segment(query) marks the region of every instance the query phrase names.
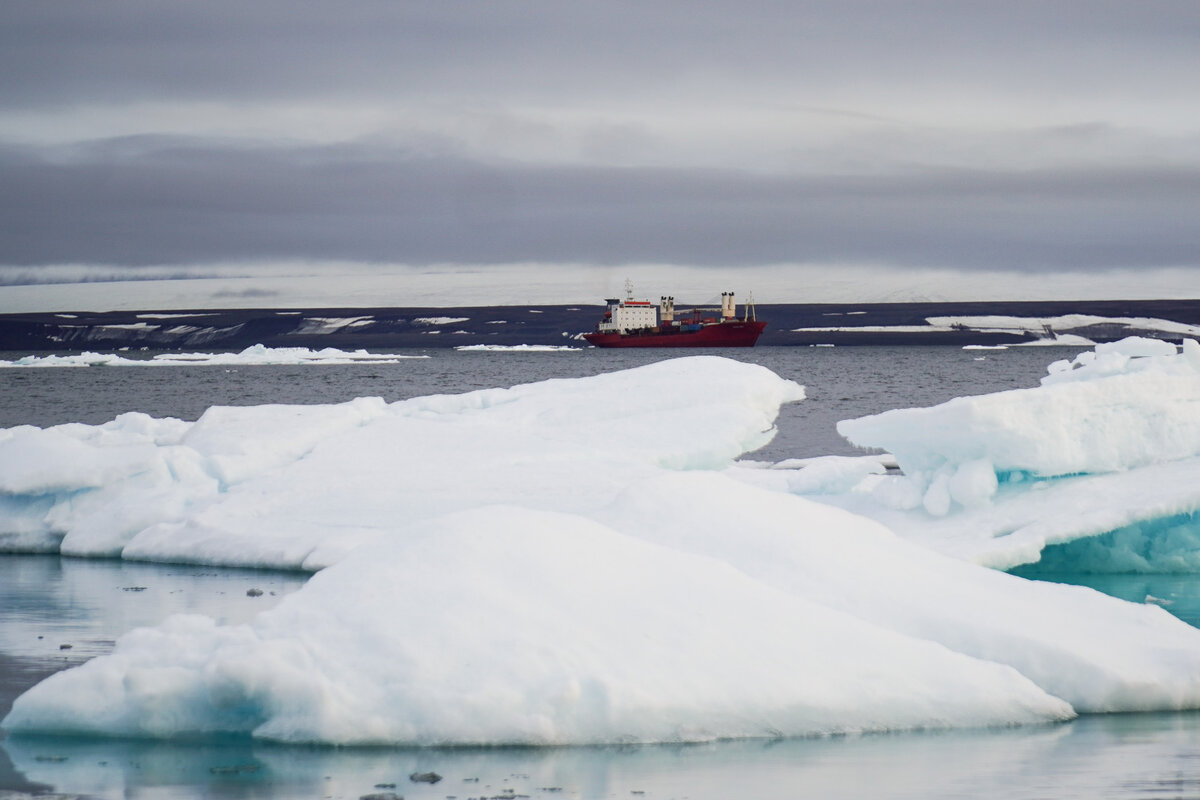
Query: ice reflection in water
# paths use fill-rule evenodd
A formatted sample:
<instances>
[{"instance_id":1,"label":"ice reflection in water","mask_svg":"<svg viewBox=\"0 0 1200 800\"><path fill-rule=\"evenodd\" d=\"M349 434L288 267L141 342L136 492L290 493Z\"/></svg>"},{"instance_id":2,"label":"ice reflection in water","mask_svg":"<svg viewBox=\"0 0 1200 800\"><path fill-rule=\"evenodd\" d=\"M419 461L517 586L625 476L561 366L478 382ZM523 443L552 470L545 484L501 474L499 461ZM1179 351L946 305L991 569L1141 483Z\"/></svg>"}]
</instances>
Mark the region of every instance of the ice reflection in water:
<instances>
[{"instance_id":1,"label":"ice reflection in water","mask_svg":"<svg viewBox=\"0 0 1200 800\"><path fill-rule=\"evenodd\" d=\"M727 742L702 745L613 748L508 748L441 750L346 749L281 747L244 741L163 743L20 738L3 742L17 769L32 781L69 793L88 793L103 797L180 798L197 796L234 798L357 797L374 792L393 791L411 800L480 797L585 798L797 798L1041 798L1195 796L1200 793L1200 716L1193 714L1091 716L1066 725L989 731L963 731L779 741ZM433 771L443 777L437 784L412 782L411 773Z\"/></svg>"},{"instance_id":2,"label":"ice reflection in water","mask_svg":"<svg viewBox=\"0 0 1200 800\"><path fill-rule=\"evenodd\" d=\"M103 559L61 558L57 556L7 555L0 558L0 652L16 657L85 659L110 650L114 638L135 627L151 625L174 613L203 613L223 624L244 623L302 585L309 578L307 573L264 570L247 570L185 565L161 565Z\"/></svg>"},{"instance_id":3,"label":"ice reflection in water","mask_svg":"<svg viewBox=\"0 0 1200 800\"><path fill-rule=\"evenodd\" d=\"M306 797L353 798L389 790L412 800L495 797L568 798L836 798L1039 798L1200 796L1200 713L1088 716L1066 725L975 731L952 731L777 741L723 742L702 745L601 748L350 749L290 747L237 739L168 742L16 737L0 741L0 788L41 789L106 798L287 798ZM4 710L39 670L44 673L110 649L111 641L130 628L155 623L174 612L205 612L227 623L243 622L304 582L301 574L67 559L45 556L0 557L0 646L6 665L29 666L31 673L5 668L6 676L26 677L23 687L5 681ZM1175 576L1169 592L1181 608L1198 606L1197 581ZM444 777L437 784L413 783L409 774L433 771ZM247 596L257 587L264 595Z\"/></svg>"}]
</instances>

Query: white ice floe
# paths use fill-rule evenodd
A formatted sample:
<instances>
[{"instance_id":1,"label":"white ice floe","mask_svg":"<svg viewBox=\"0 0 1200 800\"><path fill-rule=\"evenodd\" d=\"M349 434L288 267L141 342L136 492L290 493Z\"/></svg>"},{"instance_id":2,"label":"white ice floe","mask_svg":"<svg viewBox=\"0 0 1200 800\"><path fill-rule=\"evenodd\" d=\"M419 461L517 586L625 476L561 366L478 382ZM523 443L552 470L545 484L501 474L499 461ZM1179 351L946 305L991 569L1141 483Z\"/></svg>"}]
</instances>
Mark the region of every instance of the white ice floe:
<instances>
[{"instance_id":1,"label":"white ice floe","mask_svg":"<svg viewBox=\"0 0 1200 800\"><path fill-rule=\"evenodd\" d=\"M801 389L761 368L741 368L723 359L688 359L594 378L406 400L388 406L375 397L332 406L213 407L191 425L128 413L104 426L70 425L46 429L16 428L0 434L0 458L25 483L4 499L0 546L44 548L57 538L66 553L314 569L331 563L361 541L393 529L397 522L512 499L560 510L579 511L598 506L642 470L662 468L716 468L770 440L779 403L801 397ZM26 453L63 438L86 449L103 465L117 452L152 450L146 465L128 468L122 481L71 472L68 481L52 473L25 476ZM146 524L145 517L159 512L159 524Z\"/></svg>"},{"instance_id":2,"label":"white ice floe","mask_svg":"<svg viewBox=\"0 0 1200 800\"><path fill-rule=\"evenodd\" d=\"M237 353L162 353L147 359L128 358L120 355L89 352L71 355L27 356L10 361L0 360L0 368L23 367L148 366L208 365L219 366L291 365L312 364L339 365L358 363L391 364L404 359L428 357L423 355L404 355L371 353L362 349L347 351L331 348L317 350L301 347L267 347L257 343Z\"/></svg>"},{"instance_id":3,"label":"white ice floe","mask_svg":"<svg viewBox=\"0 0 1200 800\"><path fill-rule=\"evenodd\" d=\"M907 537L938 550L990 566L1005 567L1039 561L1046 546L1104 534L1112 541L1082 545L1089 562L1074 567L1093 570L1188 570L1200 567L1200 408L1200 344L1185 339L1182 350L1159 340L1130 338L1052 364L1040 387L956 399L932 408L896 410L840 423L837 430L857 445L883 448L894 455L904 475L869 475L828 485L803 475L810 469L838 471L838 462L818 463L790 477L754 474L749 477L869 515Z\"/></svg>"},{"instance_id":4,"label":"white ice floe","mask_svg":"<svg viewBox=\"0 0 1200 800\"><path fill-rule=\"evenodd\" d=\"M717 559L654 544L580 516L503 506L449 514L355 552L249 625L220 627L204 617L175 617L158 628L138 630L120 640L115 654L51 679L16 701L7 727L159 737L187 732L240 731L275 740L356 743L572 743L701 740L935 725L1007 724L1068 718L1072 709L1009 668L965 656L920 638L904 636L773 587Z\"/></svg>"},{"instance_id":5,"label":"white ice floe","mask_svg":"<svg viewBox=\"0 0 1200 800\"><path fill-rule=\"evenodd\" d=\"M1183 355L1170 343L1138 339L1098 346L1093 358L1076 367L1051 365L1053 370L1040 388L957 398L932 408L895 410L838 424L838 431L854 444L881 448L893 453L906 473L951 478L967 465L985 461L999 474L1018 473L1040 477L1113 471L1200 455L1200 374L1193 362L1200 363L1200 346L1190 340Z\"/></svg>"},{"instance_id":6,"label":"white ice floe","mask_svg":"<svg viewBox=\"0 0 1200 800\"><path fill-rule=\"evenodd\" d=\"M848 332L867 333L910 333L949 332L954 329L947 325L926 325L874 325L852 326L816 326L796 328L791 330L798 333L844 333Z\"/></svg>"},{"instance_id":7,"label":"white ice floe","mask_svg":"<svg viewBox=\"0 0 1200 800\"><path fill-rule=\"evenodd\" d=\"M517 345L502 345L479 344L475 345L456 346L454 350L465 351L494 352L582 352L582 348L566 346L540 345L521 344Z\"/></svg>"},{"instance_id":8,"label":"white ice floe","mask_svg":"<svg viewBox=\"0 0 1200 800\"><path fill-rule=\"evenodd\" d=\"M365 399L335 406L214 408L194 424L127 414L106 425L0 431L0 528L8 549L60 549L65 553L319 570L305 587L246 625L219 625L206 617L180 616L120 638L114 653L54 676L19 698L2 724L11 731L166 737L209 732L245 732L264 739L337 743L566 743L680 741L1058 721L1080 712L1200 708L1200 633L1156 606L1128 604L1082 588L1030 582L922 548L878 523L787 491L793 471L732 467L733 459L768 442L780 404L804 398L801 387L753 364L695 356L593 377L400 401ZM820 467L822 491L883 476L881 459L853 459ZM750 472L784 484L763 489L742 480Z\"/></svg>"}]
</instances>

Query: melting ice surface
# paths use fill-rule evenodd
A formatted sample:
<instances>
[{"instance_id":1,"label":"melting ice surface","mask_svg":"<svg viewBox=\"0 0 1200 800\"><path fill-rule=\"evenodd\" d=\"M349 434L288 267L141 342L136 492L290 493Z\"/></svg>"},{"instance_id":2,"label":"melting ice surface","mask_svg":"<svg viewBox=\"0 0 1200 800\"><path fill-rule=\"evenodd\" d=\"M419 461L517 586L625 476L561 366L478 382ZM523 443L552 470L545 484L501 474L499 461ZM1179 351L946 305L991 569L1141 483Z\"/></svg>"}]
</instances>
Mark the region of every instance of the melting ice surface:
<instances>
[{"instance_id":1,"label":"melting ice surface","mask_svg":"<svg viewBox=\"0 0 1200 800\"><path fill-rule=\"evenodd\" d=\"M855 444L881 448L893 454L903 474L884 474L876 459L819 459L802 471L785 476L754 475L756 482L796 492L872 517L908 539L944 553L1001 569L1045 560L1047 569L1106 572L1192 572L1200 570L1200 344L1184 339L1182 350L1160 340L1129 338L1050 365L1040 387L955 399L932 408L902 409L839 423L838 431Z\"/></svg>"},{"instance_id":2,"label":"melting ice surface","mask_svg":"<svg viewBox=\"0 0 1200 800\"><path fill-rule=\"evenodd\" d=\"M222 625L202 615L180 615L121 637L113 653L51 677L18 699L2 725L12 731L160 737L222 732L290 742L441 744L652 742L1054 722L1085 712L1200 708L1200 632L1152 605L1129 604L1084 588L1034 582L996 571L904 534L826 501L870 495L861 483L886 481L879 460L818 461L800 471L751 469L732 460L768 442L780 404L802 400L803 388L757 365L693 356L594 377L386 403L369 397L334 406L214 407L194 423L128 413L104 425L0 430L0 542L9 550L315 570L306 586L246 624ZM949 455L923 456L918 444L886 443L925 490L889 490L918 497L904 512L947 521L921 502L940 479L975 511L1000 502L985 488L1020 472L1028 496L1045 476L1033 465L992 458L990 481L974 451L949 451L959 435L1004 442L994 428L972 428L969 419L940 438ZM1039 393L1125 380L1124 407L1135 401L1139 381L1160 381L1147 393L1170 412L1187 404L1186 380L1195 381L1196 350L1132 357L1126 346L1062 367ZM1164 466L1135 453L1133 436L1116 462L1143 470ZM1016 424L1045 424L1042 415L997 415ZM1111 393L1099 389L1078 400L1101 404Z\"/></svg>"}]
</instances>

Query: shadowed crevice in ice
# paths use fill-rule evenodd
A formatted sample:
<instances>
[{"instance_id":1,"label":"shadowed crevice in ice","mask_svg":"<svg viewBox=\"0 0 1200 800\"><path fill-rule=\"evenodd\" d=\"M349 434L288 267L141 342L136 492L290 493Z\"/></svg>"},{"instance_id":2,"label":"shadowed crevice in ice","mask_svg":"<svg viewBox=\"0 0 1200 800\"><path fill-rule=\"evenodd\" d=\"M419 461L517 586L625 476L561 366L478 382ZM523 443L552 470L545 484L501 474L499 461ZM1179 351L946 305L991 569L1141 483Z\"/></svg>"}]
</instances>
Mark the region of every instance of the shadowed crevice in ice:
<instances>
[{"instance_id":1,"label":"shadowed crevice in ice","mask_svg":"<svg viewBox=\"0 0 1200 800\"><path fill-rule=\"evenodd\" d=\"M1189 512L1128 525L1106 533L1046 547L1039 561L1024 567L1021 574L1034 575L1041 573L1195 573L1200 572L1200 512Z\"/></svg>"}]
</instances>

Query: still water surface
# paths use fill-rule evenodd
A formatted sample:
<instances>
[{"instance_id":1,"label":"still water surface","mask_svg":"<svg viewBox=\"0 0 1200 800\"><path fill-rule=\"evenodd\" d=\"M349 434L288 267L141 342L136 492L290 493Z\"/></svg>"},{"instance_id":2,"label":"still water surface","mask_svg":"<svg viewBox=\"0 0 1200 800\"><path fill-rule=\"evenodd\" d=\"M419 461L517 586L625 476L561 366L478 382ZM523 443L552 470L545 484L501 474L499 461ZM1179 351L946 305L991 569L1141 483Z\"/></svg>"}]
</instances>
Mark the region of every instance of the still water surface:
<instances>
[{"instance_id":1,"label":"still water surface","mask_svg":"<svg viewBox=\"0 0 1200 800\"><path fill-rule=\"evenodd\" d=\"M393 365L207 366L20 368L0 370L0 427L28 424L45 426L70 422L102 423L127 410L194 421L208 406L277 403L337 403L364 396L379 396L390 402L417 396L509 386L554 378L575 378L639 366L679 355L660 350L607 350L591 348L564 352L462 352L450 350L396 351L412 357ZM715 355L760 364L805 386L808 400L782 408L776 438L758 456L773 459L858 452L835 432L836 421L897 408L932 405L957 396L1036 386L1049 361L1073 356L1079 348L1038 347L988 351L940 347L758 347L749 349L693 350L688 355ZM26 354L0 352L0 360L12 360Z\"/></svg>"},{"instance_id":2,"label":"still water surface","mask_svg":"<svg viewBox=\"0 0 1200 800\"><path fill-rule=\"evenodd\" d=\"M0 740L0 789L58 792L108 798L353 798L389 791L408 798L750 798L1200 798L1200 714L1146 714L1085 717L1068 724L1042 727L626 748L354 749L283 747L235 739L167 743L22 737ZM571 353L464 353L435 350L397 365L34 369L6 370L0 377L0 426L106 421L127 410L193 420L211 404L330 403L367 395L393 399L587 375L644 364L675 354L589 350ZM0 556L0 714L8 710L14 697L46 674L109 651L115 638L134 627L154 624L172 613L205 613L231 625L244 622L304 584L302 574L25 556ZM806 386L809 400L783 409L776 439L754 457L769 459L856 452L833 430L837 420L904 406L927 406L955 396L1034 386L1050 360L1072 356L1075 350L964 351L948 348L759 348L719 354L761 364ZM1080 582L1139 603L1149 596L1193 625L1200 625L1200 584L1194 576L1054 576L1050 579ZM432 771L444 777L436 784L411 782L410 773Z\"/></svg>"}]
</instances>

